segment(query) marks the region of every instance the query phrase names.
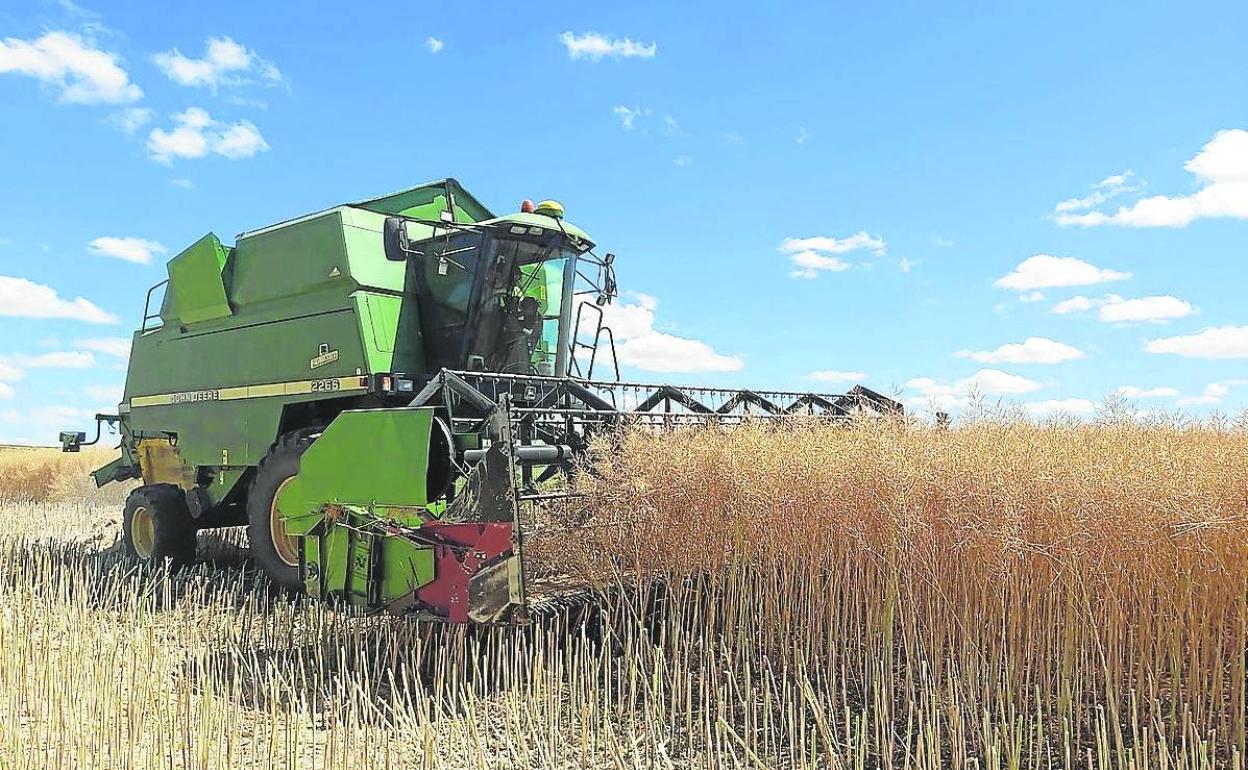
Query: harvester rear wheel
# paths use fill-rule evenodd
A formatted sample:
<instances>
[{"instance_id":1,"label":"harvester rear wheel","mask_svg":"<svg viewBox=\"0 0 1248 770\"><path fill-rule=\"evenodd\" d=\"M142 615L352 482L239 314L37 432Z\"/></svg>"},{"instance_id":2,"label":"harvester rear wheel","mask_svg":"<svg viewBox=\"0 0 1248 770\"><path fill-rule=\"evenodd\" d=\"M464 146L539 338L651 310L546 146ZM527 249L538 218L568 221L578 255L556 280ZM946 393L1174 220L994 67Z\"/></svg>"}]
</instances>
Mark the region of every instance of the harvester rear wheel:
<instances>
[{"instance_id":1,"label":"harvester rear wheel","mask_svg":"<svg viewBox=\"0 0 1248 770\"><path fill-rule=\"evenodd\" d=\"M175 568L194 562L196 547L196 528L180 490L170 485L152 485L138 488L129 495L123 512L123 542L127 555L144 563L158 564L169 558Z\"/></svg>"},{"instance_id":2,"label":"harvester rear wheel","mask_svg":"<svg viewBox=\"0 0 1248 770\"><path fill-rule=\"evenodd\" d=\"M312 442L319 431L303 430L289 433L280 438L261 461L247 499L248 531L252 558L263 568L273 582L289 590L300 590L302 586L299 573L297 540L286 534L277 506L277 497L282 487L299 472L299 458Z\"/></svg>"}]
</instances>

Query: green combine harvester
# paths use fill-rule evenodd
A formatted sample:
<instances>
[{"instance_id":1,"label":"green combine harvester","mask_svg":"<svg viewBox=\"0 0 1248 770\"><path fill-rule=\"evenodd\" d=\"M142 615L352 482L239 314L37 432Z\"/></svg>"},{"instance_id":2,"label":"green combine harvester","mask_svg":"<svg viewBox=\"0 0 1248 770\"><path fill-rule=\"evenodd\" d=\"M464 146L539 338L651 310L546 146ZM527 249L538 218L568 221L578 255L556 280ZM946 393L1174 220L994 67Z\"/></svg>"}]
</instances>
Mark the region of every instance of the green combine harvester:
<instances>
[{"instance_id":1,"label":"green combine harvester","mask_svg":"<svg viewBox=\"0 0 1248 770\"><path fill-rule=\"evenodd\" d=\"M457 623L516 622L534 609L524 572L524 539L536 536L529 511L568 496L566 478L583 458L593 434L632 423L657 428L816 413L839 419L860 408L879 413L900 412L898 404L862 387L836 395L621 383L603 307L617 295L612 254L596 256L590 234L566 221L558 202L523 203L517 213L495 216L455 181L448 179L331 209L242 234L231 248L209 233L168 262L168 280L149 289L141 327L135 332L124 394L116 414L97 414L94 441L80 431L60 434L66 452L99 441L104 423L120 430L121 457L92 473L97 484L142 479L124 507L123 538L127 553L144 562L185 564L194 560L198 529L247 525L253 558L276 584L322 598ZM164 287L159 312L152 312L153 297ZM595 379L595 366L613 376Z\"/></svg>"}]
</instances>

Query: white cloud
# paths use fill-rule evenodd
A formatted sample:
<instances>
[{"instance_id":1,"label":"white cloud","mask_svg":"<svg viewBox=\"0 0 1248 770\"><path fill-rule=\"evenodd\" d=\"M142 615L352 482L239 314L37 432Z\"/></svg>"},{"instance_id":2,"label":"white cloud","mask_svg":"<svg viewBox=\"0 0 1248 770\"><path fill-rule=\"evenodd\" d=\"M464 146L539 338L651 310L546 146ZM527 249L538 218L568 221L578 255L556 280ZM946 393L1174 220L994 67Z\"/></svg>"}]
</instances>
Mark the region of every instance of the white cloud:
<instances>
[{"instance_id":1,"label":"white cloud","mask_svg":"<svg viewBox=\"0 0 1248 770\"><path fill-rule=\"evenodd\" d=\"M905 382L905 387L917 391L922 398L908 400L912 403L929 403L940 409L946 409L957 406L964 406L972 395L1018 395L1033 392L1044 387L1042 383L1020 376L993 369L981 369L973 375L950 382L926 377L915 378Z\"/></svg>"},{"instance_id":2,"label":"white cloud","mask_svg":"<svg viewBox=\"0 0 1248 770\"><path fill-rule=\"evenodd\" d=\"M956 357L969 359L982 363L1014 363L1053 364L1085 358L1086 353L1070 345L1042 337L1029 337L1024 342L1005 344L991 351L980 351L960 350L955 353Z\"/></svg>"},{"instance_id":3,"label":"white cloud","mask_svg":"<svg viewBox=\"0 0 1248 770\"><path fill-rule=\"evenodd\" d=\"M53 30L32 41L10 38L0 39L0 74L11 73L34 77L43 83L59 89L59 100L65 103L88 104L123 104L138 101L143 95L142 89L130 82L128 73L118 65L119 56L97 49L78 35Z\"/></svg>"},{"instance_id":4,"label":"white cloud","mask_svg":"<svg viewBox=\"0 0 1248 770\"><path fill-rule=\"evenodd\" d=\"M812 251L802 251L790 256L791 260L798 269L791 272L790 276L808 279L816 277L819 271L838 272L847 270L852 266L840 258L824 256Z\"/></svg>"},{"instance_id":5,"label":"white cloud","mask_svg":"<svg viewBox=\"0 0 1248 770\"><path fill-rule=\"evenodd\" d=\"M1121 207L1111 215L1097 210L1065 219L1059 216L1058 223L1064 225L1096 226L1107 224L1136 227L1184 227L1197 219L1218 217L1248 219L1248 131L1241 129L1220 130L1183 168L1196 176L1202 186L1192 194L1175 196L1155 195Z\"/></svg>"},{"instance_id":6,"label":"white cloud","mask_svg":"<svg viewBox=\"0 0 1248 770\"><path fill-rule=\"evenodd\" d=\"M796 268L789 275L796 278L814 279L820 271L837 272L849 269L852 265L848 262L834 255L845 254L859 250L870 250L875 256L882 256L886 251L886 243L881 237L868 235L864 230L844 238L817 236L802 238L785 238L777 250L781 253L788 254L792 263ZM903 269L904 273L912 263L907 262Z\"/></svg>"},{"instance_id":7,"label":"white cloud","mask_svg":"<svg viewBox=\"0 0 1248 770\"><path fill-rule=\"evenodd\" d=\"M930 235L929 241L935 246L942 248L948 248L955 245L955 241L937 234Z\"/></svg>"},{"instance_id":8,"label":"white cloud","mask_svg":"<svg viewBox=\"0 0 1248 770\"><path fill-rule=\"evenodd\" d=\"M1176 388L1164 386L1149 388L1143 388L1132 385L1123 385L1116 390L1117 394L1126 398L1138 399L1143 398L1152 398L1175 397L1180 393Z\"/></svg>"},{"instance_id":9,"label":"white cloud","mask_svg":"<svg viewBox=\"0 0 1248 770\"><path fill-rule=\"evenodd\" d=\"M565 47L569 56L573 60L586 59L597 62L605 57L614 58L653 58L657 52L657 44L652 42L648 45L635 42L628 38L617 39L594 32L585 33L581 35L568 31L559 35L559 40Z\"/></svg>"},{"instance_id":10,"label":"white cloud","mask_svg":"<svg viewBox=\"0 0 1248 770\"><path fill-rule=\"evenodd\" d=\"M118 319L82 297L69 300L61 298L53 288L23 278L0 275L0 316L20 317L46 319L54 318L69 319L102 324L116 324Z\"/></svg>"},{"instance_id":11,"label":"white cloud","mask_svg":"<svg viewBox=\"0 0 1248 770\"><path fill-rule=\"evenodd\" d=\"M75 346L82 349L120 358L128 358L131 346L131 339L119 337L101 338L80 339L75 341Z\"/></svg>"},{"instance_id":12,"label":"white cloud","mask_svg":"<svg viewBox=\"0 0 1248 770\"><path fill-rule=\"evenodd\" d=\"M90 368L96 363L92 353L80 351L55 351L32 356L21 354L16 354L6 358L14 365L23 369L42 368Z\"/></svg>"},{"instance_id":13,"label":"white cloud","mask_svg":"<svg viewBox=\"0 0 1248 770\"><path fill-rule=\"evenodd\" d=\"M232 87L254 82L256 77L265 84L273 85L282 82L282 75L276 66L228 37L208 38L205 45L205 56L200 59L189 58L176 49L155 54L152 59L164 74L176 84L191 87L207 87L213 91L223 86Z\"/></svg>"},{"instance_id":14,"label":"white cloud","mask_svg":"<svg viewBox=\"0 0 1248 770\"><path fill-rule=\"evenodd\" d=\"M678 137L684 135L678 122L671 114L663 116L663 134L668 137Z\"/></svg>"},{"instance_id":15,"label":"white cloud","mask_svg":"<svg viewBox=\"0 0 1248 770\"><path fill-rule=\"evenodd\" d=\"M867 379L867 375L861 372L852 371L822 370L812 372L806 375L806 379L822 382L834 382L838 383L857 382Z\"/></svg>"},{"instance_id":16,"label":"white cloud","mask_svg":"<svg viewBox=\"0 0 1248 770\"><path fill-rule=\"evenodd\" d=\"M797 133L794 139L795 143L799 145L803 145L809 141L813 136L804 126L799 126Z\"/></svg>"},{"instance_id":17,"label":"white cloud","mask_svg":"<svg viewBox=\"0 0 1248 770\"><path fill-rule=\"evenodd\" d=\"M626 130L633 130L636 124L637 118L650 114L649 108L632 108L622 105L618 105L613 107L612 111L620 121L622 127Z\"/></svg>"},{"instance_id":18,"label":"white cloud","mask_svg":"<svg viewBox=\"0 0 1248 770\"><path fill-rule=\"evenodd\" d=\"M1144 322L1158 322L1185 317L1195 312L1191 304L1185 301L1169 295L1125 299L1117 295L1107 295L1098 312L1098 318L1102 321L1113 323Z\"/></svg>"},{"instance_id":19,"label":"white cloud","mask_svg":"<svg viewBox=\"0 0 1248 770\"><path fill-rule=\"evenodd\" d=\"M1078 224L1084 215L1074 214L1100 205L1121 194L1133 192L1140 188L1133 183L1134 173L1128 170L1122 173L1108 177L1092 186L1092 190L1087 196L1067 199L1056 204L1054 210L1059 225Z\"/></svg>"},{"instance_id":20,"label":"white cloud","mask_svg":"<svg viewBox=\"0 0 1248 770\"><path fill-rule=\"evenodd\" d=\"M269 146L253 123L244 119L230 125L213 119L207 111L198 107L192 107L171 116L176 126L170 130L156 128L149 133L147 148L154 160L170 165L174 158L200 158L212 153L231 159L247 158L268 150Z\"/></svg>"},{"instance_id":21,"label":"white cloud","mask_svg":"<svg viewBox=\"0 0 1248 770\"><path fill-rule=\"evenodd\" d=\"M1078 398L1068 398L1064 399L1054 399L1027 403L1023 405L1028 414L1038 418L1056 415L1066 415L1075 416L1091 414L1096 410L1096 404L1089 400Z\"/></svg>"},{"instance_id":22,"label":"white cloud","mask_svg":"<svg viewBox=\"0 0 1248 770\"><path fill-rule=\"evenodd\" d=\"M603 308L605 323L610 326L617 340L617 354L620 363L647 371L660 372L738 371L744 366L740 357L720 355L704 342L657 331L653 326L658 302L653 296L635 293L636 303L608 305Z\"/></svg>"},{"instance_id":23,"label":"white cloud","mask_svg":"<svg viewBox=\"0 0 1248 770\"><path fill-rule=\"evenodd\" d=\"M1080 295L1058 302L1053 308L1052 312L1056 314L1066 314L1080 312L1085 312L1094 307L1095 302L1087 297Z\"/></svg>"},{"instance_id":24,"label":"white cloud","mask_svg":"<svg viewBox=\"0 0 1248 770\"><path fill-rule=\"evenodd\" d=\"M439 53L444 47L444 42L438 38L432 36L426 37L425 45L428 51L433 54Z\"/></svg>"},{"instance_id":25,"label":"white cloud","mask_svg":"<svg viewBox=\"0 0 1248 770\"><path fill-rule=\"evenodd\" d=\"M158 242L134 237L120 237L106 236L94 239L87 245L91 252L97 255L112 257L139 264L149 264L154 254L164 254L168 249Z\"/></svg>"},{"instance_id":26,"label":"white cloud","mask_svg":"<svg viewBox=\"0 0 1248 770\"><path fill-rule=\"evenodd\" d=\"M186 190L194 189L194 185L193 181L187 178L171 178L169 181L170 184Z\"/></svg>"},{"instance_id":27,"label":"white cloud","mask_svg":"<svg viewBox=\"0 0 1248 770\"><path fill-rule=\"evenodd\" d=\"M12 399L15 395L15 391L10 385L0 382L0 399Z\"/></svg>"},{"instance_id":28,"label":"white cloud","mask_svg":"<svg viewBox=\"0 0 1248 770\"><path fill-rule=\"evenodd\" d=\"M745 138L739 132L727 132L723 134L723 140L726 144L733 145L745 145Z\"/></svg>"},{"instance_id":29,"label":"white cloud","mask_svg":"<svg viewBox=\"0 0 1248 770\"><path fill-rule=\"evenodd\" d=\"M841 254L862 249L870 249L877 255L883 255L886 250L886 244L882 237L870 235L864 231L859 232L844 238L817 236L805 238L785 238L780 247L780 252L791 253L810 250L837 254Z\"/></svg>"},{"instance_id":30,"label":"white cloud","mask_svg":"<svg viewBox=\"0 0 1248 770\"><path fill-rule=\"evenodd\" d=\"M1031 291L1019 295L1018 299L1022 302L1036 302L1043 301L1045 297L1044 293L1039 291Z\"/></svg>"},{"instance_id":31,"label":"white cloud","mask_svg":"<svg viewBox=\"0 0 1248 770\"><path fill-rule=\"evenodd\" d=\"M1058 303L1052 308L1055 314L1067 314L1083 312L1098 308L1097 316L1099 320L1108 323L1136 323L1143 322L1164 323L1173 319L1185 317L1197 311L1189 302L1170 295L1152 296L1128 299L1116 294L1108 294L1101 298L1091 298L1079 295Z\"/></svg>"},{"instance_id":32,"label":"white cloud","mask_svg":"<svg viewBox=\"0 0 1248 770\"><path fill-rule=\"evenodd\" d=\"M673 159L673 164L679 167L690 167L693 163L693 158L688 155L679 155Z\"/></svg>"},{"instance_id":33,"label":"white cloud","mask_svg":"<svg viewBox=\"0 0 1248 770\"><path fill-rule=\"evenodd\" d=\"M144 107L131 107L112 114L109 118L110 123L125 133L131 134L151 122L154 116L154 110Z\"/></svg>"},{"instance_id":34,"label":"white cloud","mask_svg":"<svg viewBox=\"0 0 1248 770\"><path fill-rule=\"evenodd\" d=\"M1085 261L1071 257L1059 257L1046 254L1037 254L1029 257L1022 262L1010 273L996 280L994 285L1000 288L1013 289L1022 292L1039 289L1087 285L1130 278L1130 273L1099 268Z\"/></svg>"},{"instance_id":35,"label":"white cloud","mask_svg":"<svg viewBox=\"0 0 1248 770\"><path fill-rule=\"evenodd\" d=\"M1207 385L1199 396L1192 396L1180 398L1175 401L1178 406L1204 405L1208 405L1220 403L1225 396L1229 394L1230 390L1229 386L1226 384L1215 382Z\"/></svg>"},{"instance_id":36,"label":"white cloud","mask_svg":"<svg viewBox=\"0 0 1248 770\"><path fill-rule=\"evenodd\" d=\"M0 381L15 382L24 378L27 369L44 368L90 368L96 363L93 356L90 352L74 351L55 351L36 355L16 354L0 356Z\"/></svg>"},{"instance_id":37,"label":"white cloud","mask_svg":"<svg viewBox=\"0 0 1248 770\"><path fill-rule=\"evenodd\" d=\"M1248 358L1248 326L1208 327L1197 334L1156 339L1148 341L1145 346L1146 351L1152 353L1165 353L1194 358L1223 359Z\"/></svg>"}]
</instances>

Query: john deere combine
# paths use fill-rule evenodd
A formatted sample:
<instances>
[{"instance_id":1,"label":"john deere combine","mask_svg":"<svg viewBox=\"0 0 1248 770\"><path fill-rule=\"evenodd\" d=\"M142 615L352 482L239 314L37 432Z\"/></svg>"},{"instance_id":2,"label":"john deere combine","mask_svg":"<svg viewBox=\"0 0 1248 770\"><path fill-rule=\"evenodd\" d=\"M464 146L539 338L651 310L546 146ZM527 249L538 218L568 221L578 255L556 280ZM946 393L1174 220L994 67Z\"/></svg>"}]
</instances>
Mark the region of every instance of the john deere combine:
<instances>
[{"instance_id":1,"label":"john deere combine","mask_svg":"<svg viewBox=\"0 0 1248 770\"><path fill-rule=\"evenodd\" d=\"M99 441L103 422L119 428L121 457L93 473L97 484L142 478L124 510L124 546L137 560L191 562L198 529L247 524L254 558L279 585L372 608L460 622L497 622L522 618L528 605L523 557L528 509L567 494L558 476L568 473L594 433L632 422L658 427L808 413L841 418L857 408L898 412L897 404L861 387L841 396L620 383L612 335L601 310L616 294L612 254L597 256L590 235L565 220L558 202L523 203L519 212L496 217L455 181L449 179L294 219L240 235L232 248L210 233L168 262L168 280L150 289L141 327L135 334L123 400L116 414L97 416L95 441L78 432L61 434L66 452ZM163 302L153 313L152 297L164 286ZM593 377L609 365L613 378Z\"/></svg>"}]
</instances>

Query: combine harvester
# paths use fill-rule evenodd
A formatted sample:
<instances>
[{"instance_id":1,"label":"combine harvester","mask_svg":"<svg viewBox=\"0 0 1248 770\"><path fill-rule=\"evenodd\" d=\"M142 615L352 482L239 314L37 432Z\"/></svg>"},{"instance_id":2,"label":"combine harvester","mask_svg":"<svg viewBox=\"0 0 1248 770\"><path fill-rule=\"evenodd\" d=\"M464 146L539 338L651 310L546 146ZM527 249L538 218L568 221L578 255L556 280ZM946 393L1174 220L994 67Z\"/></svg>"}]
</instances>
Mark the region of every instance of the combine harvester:
<instances>
[{"instance_id":1,"label":"combine harvester","mask_svg":"<svg viewBox=\"0 0 1248 770\"><path fill-rule=\"evenodd\" d=\"M531 610L522 558L530 509L568 496L566 478L595 433L637 423L660 427L806 414L843 418L856 410L899 413L900 405L861 386L841 395L679 387L620 382L613 338L601 308L617 295L611 254L596 256L591 236L563 219L563 207L553 201L521 204L520 212L497 217L450 178L240 234L231 248L210 233L168 262L168 280L149 289L141 328L135 333L123 400L114 415L98 415L94 441L77 431L60 435L66 452L99 441L103 423L121 429L121 457L92 473L97 484L142 478L124 507L124 548L146 562L193 561L197 530L247 524L253 559L281 586L374 609L462 623L515 622ZM164 286L159 312L152 312L153 295ZM607 366L615 379L593 378Z\"/></svg>"}]
</instances>

